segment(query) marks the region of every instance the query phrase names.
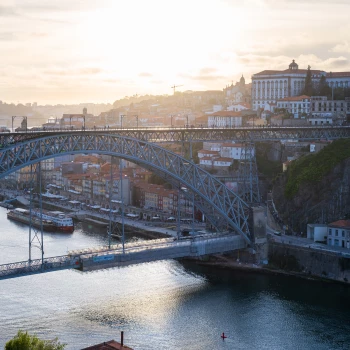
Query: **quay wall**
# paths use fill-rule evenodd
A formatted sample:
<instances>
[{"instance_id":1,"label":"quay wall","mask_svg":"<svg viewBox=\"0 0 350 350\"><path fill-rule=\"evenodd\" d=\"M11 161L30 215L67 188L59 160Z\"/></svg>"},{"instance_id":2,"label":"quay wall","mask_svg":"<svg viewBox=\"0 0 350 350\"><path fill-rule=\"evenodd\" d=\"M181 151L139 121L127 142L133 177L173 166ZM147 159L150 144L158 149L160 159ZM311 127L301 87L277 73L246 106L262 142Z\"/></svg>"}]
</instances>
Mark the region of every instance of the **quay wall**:
<instances>
[{"instance_id":1,"label":"quay wall","mask_svg":"<svg viewBox=\"0 0 350 350\"><path fill-rule=\"evenodd\" d=\"M270 241L268 249L268 259L270 268L277 268L284 271L296 273L305 276L314 277L336 281L350 283L350 253L348 254L340 253L317 249L289 245L277 242Z\"/></svg>"}]
</instances>

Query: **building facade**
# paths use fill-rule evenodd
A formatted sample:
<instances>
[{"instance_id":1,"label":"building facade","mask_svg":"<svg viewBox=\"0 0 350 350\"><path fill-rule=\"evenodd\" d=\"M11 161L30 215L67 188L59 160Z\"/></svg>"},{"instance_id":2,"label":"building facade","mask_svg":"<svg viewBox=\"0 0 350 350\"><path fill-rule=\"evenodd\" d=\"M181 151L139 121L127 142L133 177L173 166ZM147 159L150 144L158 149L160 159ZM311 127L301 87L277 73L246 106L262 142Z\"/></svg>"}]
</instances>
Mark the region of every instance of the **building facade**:
<instances>
[{"instance_id":1,"label":"building facade","mask_svg":"<svg viewBox=\"0 0 350 350\"><path fill-rule=\"evenodd\" d=\"M346 248L350 248L350 220L338 220L338 221L328 224L328 237L327 244L332 246L336 246Z\"/></svg>"},{"instance_id":2,"label":"building facade","mask_svg":"<svg viewBox=\"0 0 350 350\"><path fill-rule=\"evenodd\" d=\"M297 96L301 95L305 85L305 80L307 73L307 69L300 69L297 63L293 60L292 62L286 70L267 70L257 73L252 76L252 109L257 110L264 107L265 103L276 103L278 99L282 99L289 97ZM325 75L328 85L333 88L340 87L346 88L350 87L350 72L342 72L330 73L320 70L310 70L311 72L312 80L316 83L318 83L321 77Z\"/></svg>"},{"instance_id":3,"label":"building facade","mask_svg":"<svg viewBox=\"0 0 350 350\"><path fill-rule=\"evenodd\" d=\"M298 118L299 117L309 115L310 111L310 97L305 95L300 96L286 97L277 101L277 108L280 109L285 109L289 113L293 114L294 118Z\"/></svg>"}]
</instances>

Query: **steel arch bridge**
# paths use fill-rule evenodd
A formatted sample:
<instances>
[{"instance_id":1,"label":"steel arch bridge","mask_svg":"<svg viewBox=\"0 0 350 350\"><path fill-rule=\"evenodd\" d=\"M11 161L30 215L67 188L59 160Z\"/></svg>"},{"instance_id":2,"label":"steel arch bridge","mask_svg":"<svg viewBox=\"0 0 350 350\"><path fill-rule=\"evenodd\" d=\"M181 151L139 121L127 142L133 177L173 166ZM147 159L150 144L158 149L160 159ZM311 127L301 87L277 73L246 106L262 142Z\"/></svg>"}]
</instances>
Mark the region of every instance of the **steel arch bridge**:
<instances>
[{"instance_id":1,"label":"steel arch bridge","mask_svg":"<svg viewBox=\"0 0 350 350\"><path fill-rule=\"evenodd\" d=\"M0 150L0 178L29 165L51 158L67 154L95 153L119 157L140 165L165 179L176 188L185 187L185 195L194 200L197 206L206 216L209 222L220 231L229 229L241 235L248 244L252 244L253 238L248 223L250 212L249 205L217 179L193 163L178 155L154 144L140 140L111 133L91 132L86 132L50 134L40 134L33 138L9 144Z\"/></svg>"},{"instance_id":2,"label":"steel arch bridge","mask_svg":"<svg viewBox=\"0 0 350 350\"><path fill-rule=\"evenodd\" d=\"M326 125L324 126L311 126L289 127L282 126L274 127L247 127L225 128L158 128L147 128L143 127L137 128L133 128L98 130L73 130L68 132L75 133L97 133L113 134L117 133L121 136L133 138L147 142L160 143L189 142L220 141L234 140L238 142L246 141L259 142L286 140L291 140L308 141L322 139L326 139L331 140L341 138L350 138L350 126L338 126ZM0 147L5 147L13 142L21 142L39 137L43 137L49 135L55 135L66 134L68 130L51 130L30 132L29 129L27 132L5 133L0 133Z\"/></svg>"}]
</instances>

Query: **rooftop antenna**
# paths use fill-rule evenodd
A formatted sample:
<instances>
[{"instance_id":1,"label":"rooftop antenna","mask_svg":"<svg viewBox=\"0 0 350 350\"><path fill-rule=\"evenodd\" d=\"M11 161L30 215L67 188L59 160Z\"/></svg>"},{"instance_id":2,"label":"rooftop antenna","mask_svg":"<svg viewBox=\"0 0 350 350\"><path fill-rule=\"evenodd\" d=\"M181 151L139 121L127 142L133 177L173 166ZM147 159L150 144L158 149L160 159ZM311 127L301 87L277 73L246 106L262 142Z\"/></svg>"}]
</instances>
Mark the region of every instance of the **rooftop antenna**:
<instances>
[{"instance_id":1,"label":"rooftop antenna","mask_svg":"<svg viewBox=\"0 0 350 350\"><path fill-rule=\"evenodd\" d=\"M173 90L173 95L175 95L175 91L176 87L179 87L184 86L182 85L178 85L176 86L175 84L171 87Z\"/></svg>"}]
</instances>

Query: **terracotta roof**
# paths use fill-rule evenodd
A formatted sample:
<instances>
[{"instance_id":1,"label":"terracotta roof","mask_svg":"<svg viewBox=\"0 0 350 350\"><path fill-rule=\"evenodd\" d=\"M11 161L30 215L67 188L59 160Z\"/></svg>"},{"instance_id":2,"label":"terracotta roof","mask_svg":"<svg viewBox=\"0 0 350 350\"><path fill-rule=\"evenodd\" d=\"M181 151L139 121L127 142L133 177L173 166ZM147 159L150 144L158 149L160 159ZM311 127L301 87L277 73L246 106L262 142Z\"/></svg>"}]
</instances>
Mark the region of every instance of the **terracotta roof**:
<instances>
[{"instance_id":1,"label":"terracotta roof","mask_svg":"<svg viewBox=\"0 0 350 350\"><path fill-rule=\"evenodd\" d=\"M214 160L214 162L223 161L228 162L232 162L233 160L232 158L226 157L220 157L222 158L218 158Z\"/></svg>"},{"instance_id":2,"label":"terracotta roof","mask_svg":"<svg viewBox=\"0 0 350 350\"><path fill-rule=\"evenodd\" d=\"M338 221L330 223L328 226L341 227L350 227L350 220L338 220Z\"/></svg>"},{"instance_id":3,"label":"terracotta roof","mask_svg":"<svg viewBox=\"0 0 350 350\"><path fill-rule=\"evenodd\" d=\"M215 155L219 153L219 151L204 150L201 150L197 152L200 153L211 154Z\"/></svg>"},{"instance_id":4,"label":"terracotta roof","mask_svg":"<svg viewBox=\"0 0 350 350\"><path fill-rule=\"evenodd\" d=\"M329 72L331 73L327 73L326 76L327 78L342 77L350 77L350 72Z\"/></svg>"},{"instance_id":5,"label":"terracotta roof","mask_svg":"<svg viewBox=\"0 0 350 350\"><path fill-rule=\"evenodd\" d=\"M201 159L200 157L200 161L207 160L212 160L212 158L210 157L202 157Z\"/></svg>"},{"instance_id":6,"label":"terracotta roof","mask_svg":"<svg viewBox=\"0 0 350 350\"><path fill-rule=\"evenodd\" d=\"M287 69L285 70L265 70L261 72L254 74L253 77L260 75L271 75L290 74L306 74L308 70L306 69L301 69L293 70ZM325 71L317 70L311 70L311 74L320 74L324 72Z\"/></svg>"},{"instance_id":7,"label":"terracotta roof","mask_svg":"<svg viewBox=\"0 0 350 350\"><path fill-rule=\"evenodd\" d=\"M243 102L241 103L237 102L239 103L234 103L233 106L239 106L237 105L243 106L249 109L251 108L251 105L248 103Z\"/></svg>"},{"instance_id":8,"label":"terracotta roof","mask_svg":"<svg viewBox=\"0 0 350 350\"><path fill-rule=\"evenodd\" d=\"M81 349L84 350L112 350L110 349L119 350L131 350L133 349L129 347L124 345L122 346L120 343L113 340L110 341L98 344L88 347Z\"/></svg>"},{"instance_id":9,"label":"terracotta roof","mask_svg":"<svg viewBox=\"0 0 350 350\"><path fill-rule=\"evenodd\" d=\"M281 101L301 101L303 99L310 99L310 96L305 95L301 95L299 96L292 96L283 98L278 100L278 102Z\"/></svg>"},{"instance_id":10,"label":"terracotta roof","mask_svg":"<svg viewBox=\"0 0 350 350\"><path fill-rule=\"evenodd\" d=\"M241 116L241 113L240 112L226 111L220 111L213 113L208 116L221 116L225 117L223 116L232 117Z\"/></svg>"}]
</instances>

